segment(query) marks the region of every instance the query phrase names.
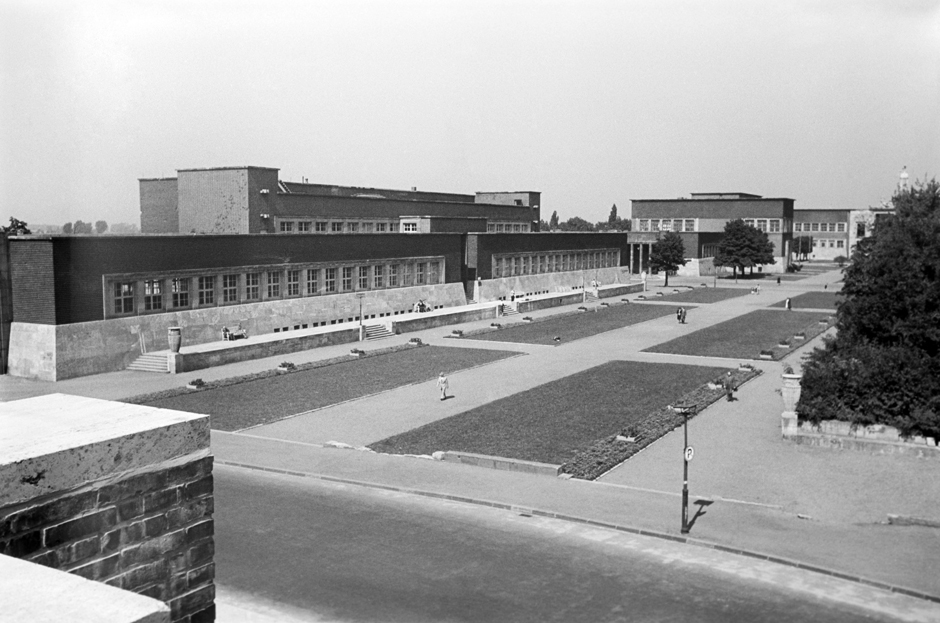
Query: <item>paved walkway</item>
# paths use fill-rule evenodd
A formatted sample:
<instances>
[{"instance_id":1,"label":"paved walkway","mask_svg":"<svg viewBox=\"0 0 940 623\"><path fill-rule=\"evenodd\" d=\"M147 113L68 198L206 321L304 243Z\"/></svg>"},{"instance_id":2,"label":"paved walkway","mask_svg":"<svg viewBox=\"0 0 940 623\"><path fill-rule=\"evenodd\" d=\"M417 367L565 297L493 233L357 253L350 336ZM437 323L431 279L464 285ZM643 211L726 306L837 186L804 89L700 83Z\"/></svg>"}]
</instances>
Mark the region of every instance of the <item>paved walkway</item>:
<instances>
[{"instance_id":1,"label":"paved walkway","mask_svg":"<svg viewBox=\"0 0 940 623\"><path fill-rule=\"evenodd\" d=\"M437 401L433 381L400 388L238 433L213 432L213 449L218 461L475 501L535 509L575 520L579 518L678 537L681 481L681 431L669 434L595 483L549 478L418 459L323 447L324 442L333 440L359 446L615 359L685 363L726 367L738 360L640 352L644 348L737 316L839 280L838 270L780 284L763 283L761 295L748 295L691 309L685 326L669 316L556 347L444 339L453 327L431 329L374 342L379 348L419 337L427 343L453 347L510 349L524 355L449 375L455 400ZM696 450L689 480L692 494L711 498L694 523L691 535L697 542L750 551L834 570L855 577L901 587L940 598L940 531L927 528L905 528L883 525L887 512L937 517L936 500L940 498L940 465L901 457L880 457L796 446L779 438L779 417L782 404L776 394L781 362L755 362L766 373L742 388L735 403L718 402L690 422L690 439ZM193 378L222 378L272 368L282 361L306 362L348 353L348 344L176 375L121 372L48 384L0 377L0 396L4 400L55 392L115 399L178 386ZM671 279L670 285L712 285L711 278ZM722 282L720 286L750 289L751 281ZM488 326L489 320L461 325L464 330ZM528 314L534 316L553 315L564 307ZM787 358L798 365L799 351Z\"/></svg>"}]
</instances>

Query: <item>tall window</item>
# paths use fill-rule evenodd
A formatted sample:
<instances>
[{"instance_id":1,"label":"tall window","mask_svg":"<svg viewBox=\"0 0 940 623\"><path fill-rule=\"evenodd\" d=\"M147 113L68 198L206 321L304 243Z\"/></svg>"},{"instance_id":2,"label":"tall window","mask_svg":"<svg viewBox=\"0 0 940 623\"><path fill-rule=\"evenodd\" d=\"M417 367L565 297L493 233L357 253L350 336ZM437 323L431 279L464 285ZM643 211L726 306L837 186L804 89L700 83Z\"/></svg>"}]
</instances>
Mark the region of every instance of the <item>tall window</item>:
<instances>
[{"instance_id":1,"label":"tall window","mask_svg":"<svg viewBox=\"0 0 940 623\"><path fill-rule=\"evenodd\" d=\"M418 262L416 266L416 284L421 285L426 283L426 264L422 262Z\"/></svg>"},{"instance_id":2,"label":"tall window","mask_svg":"<svg viewBox=\"0 0 940 623\"><path fill-rule=\"evenodd\" d=\"M765 232L768 230L767 219L758 219L756 222L756 226L759 231Z\"/></svg>"},{"instance_id":3,"label":"tall window","mask_svg":"<svg viewBox=\"0 0 940 623\"><path fill-rule=\"evenodd\" d=\"M256 300L260 299L260 273L250 273L246 275L246 287L245 296L246 300Z\"/></svg>"},{"instance_id":4,"label":"tall window","mask_svg":"<svg viewBox=\"0 0 940 623\"><path fill-rule=\"evenodd\" d=\"M213 305L215 302L214 290L215 286L215 276L206 276L204 277L198 277L198 303L200 306L207 305Z\"/></svg>"},{"instance_id":5,"label":"tall window","mask_svg":"<svg viewBox=\"0 0 940 623\"><path fill-rule=\"evenodd\" d=\"M439 275L440 269L440 262L434 261L429 263L428 283L432 284L436 284L440 283L440 279Z\"/></svg>"},{"instance_id":6,"label":"tall window","mask_svg":"<svg viewBox=\"0 0 940 623\"><path fill-rule=\"evenodd\" d=\"M374 266L373 279L373 287L377 289L384 288L384 266L380 265Z\"/></svg>"},{"instance_id":7,"label":"tall window","mask_svg":"<svg viewBox=\"0 0 940 623\"><path fill-rule=\"evenodd\" d=\"M342 233L343 231L343 223L341 222L332 222L330 223L331 227L331 233Z\"/></svg>"},{"instance_id":8,"label":"tall window","mask_svg":"<svg viewBox=\"0 0 940 623\"><path fill-rule=\"evenodd\" d=\"M838 223L837 226L837 232L842 232L843 234L846 230L846 224L844 223Z\"/></svg>"},{"instance_id":9,"label":"tall window","mask_svg":"<svg viewBox=\"0 0 940 623\"><path fill-rule=\"evenodd\" d=\"M347 223L347 231L350 233L358 233L359 231L359 223L357 222L352 221Z\"/></svg>"},{"instance_id":10,"label":"tall window","mask_svg":"<svg viewBox=\"0 0 940 623\"><path fill-rule=\"evenodd\" d=\"M287 270L287 296L299 296L300 292L300 275L301 271L299 269Z\"/></svg>"},{"instance_id":11,"label":"tall window","mask_svg":"<svg viewBox=\"0 0 940 623\"><path fill-rule=\"evenodd\" d=\"M315 223L315 233L326 233L328 229L328 222L319 221Z\"/></svg>"},{"instance_id":12,"label":"tall window","mask_svg":"<svg viewBox=\"0 0 940 623\"><path fill-rule=\"evenodd\" d=\"M388 287L398 287L399 283L398 281L399 269L399 265L393 264L388 267Z\"/></svg>"},{"instance_id":13,"label":"tall window","mask_svg":"<svg viewBox=\"0 0 940 623\"><path fill-rule=\"evenodd\" d=\"M281 298L281 275L280 271L269 271L267 274L267 299Z\"/></svg>"},{"instance_id":14,"label":"tall window","mask_svg":"<svg viewBox=\"0 0 940 623\"><path fill-rule=\"evenodd\" d=\"M662 219L660 227L661 231L667 232L672 231L672 219Z\"/></svg>"},{"instance_id":15,"label":"tall window","mask_svg":"<svg viewBox=\"0 0 940 623\"><path fill-rule=\"evenodd\" d=\"M353 267L342 267L342 291L352 291Z\"/></svg>"},{"instance_id":16,"label":"tall window","mask_svg":"<svg viewBox=\"0 0 940 623\"><path fill-rule=\"evenodd\" d=\"M659 219L652 219L650 222L651 227L651 231L660 231L660 223Z\"/></svg>"},{"instance_id":17,"label":"tall window","mask_svg":"<svg viewBox=\"0 0 940 623\"><path fill-rule=\"evenodd\" d=\"M158 280L149 280L144 282L144 310L151 311L159 310L163 308L163 294L162 281Z\"/></svg>"},{"instance_id":18,"label":"tall window","mask_svg":"<svg viewBox=\"0 0 940 623\"><path fill-rule=\"evenodd\" d=\"M289 233L293 232L293 222L289 221L280 221L280 233Z\"/></svg>"},{"instance_id":19,"label":"tall window","mask_svg":"<svg viewBox=\"0 0 940 623\"><path fill-rule=\"evenodd\" d=\"M222 276L222 285L223 303L234 303L238 301L238 274L228 274Z\"/></svg>"},{"instance_id":20,"label":"tall window","mask_svg":"<svg viewBox=\"0 0 940 623\"><path fill-rule=\"evenodd\" d=\"M114 310L116 314L131 313L134 311L134 282L120 282L114 284Z\"/></svg>"},{"instance_id":21,"label":"tall window","mask_svg":"<svg viewBox=\"0 0 940 623\"><path fill-rule=\"evenodd\" d=\"M190 280L187 278L174 278L171 283L172 304L174 308L189 307L189 300Z\"/></svg>"},{"instance_id":22,"label":"tall window","mask_svg":"<svg viewBox=\"0 0 940 623\"><path fill-rule=\"evenodd\" d=\"M324 292L336 292L336 268L325 268L324 271Z\"/></svg>"},{"instance_id":23,"label":"tall window","mask_svg":"<svg viewBox=\"0 0 940 623\"><path fill-rule=\"evenodd\" d=\"M402 281L401 286L406 287L413 285L413 264L409 263L404 263L402 270Z\"/></svg>"},{"instance_id":24,"label":"tall window","mask_svg":"<svg viewBox=\"0 0 940 623\"><path fill-rule=\"evenodd\" d=\"M370 266L358 266L358 290L364 290L369 289L369 278Z\"/></svg>"},{"instance_id":25,"label":"tall window","mask_svg":"<svg viewBox=\"0 0 940 623\"><path fill-rule=\"evenodd\" d=\"M795 232L799 232L802 231L802 223L796 222L798 223L794 223L794 230Z\"/></svg>"},{"instance_id":26,"label":"tall window","mask_svg":"<svg viewBox=\"0 0 940 623\"><path fill-rule=\"evenodd\" d=\"M386 223L380 222L375 224L375 231L378 233L384 233L388 231L388 224Z\"/></svg>"},{"instance_id":27,"label":"tall window","mask_svg":"<svg viewBox=\"0 0 940 623\"><path fill-rule=\"evenodd\" d=\"M311 230L311 221L299 221L298 224L298 231L301 233L309 233Z\"/></svg>"},{"instance_id":28,"label":"tall window","mask_svg":"<svg viewBox=\"0 0 940 623\"><path fill-rule=\"evenodd\" d=\"M820 231L819 230L819 223L813 222L815 223L811 223L811 231L816 232Z\"/></svg>"},{"instance_id":29,"label":"tall window","mask_svg":"<svg viewBox=\"0 0 940 623\"><path fill-rule=\"evenodd\" d=\"M684 219L684 231L689 232L694 232L695 228L695 219Z\"/></svg>"},{"instance_id":30,"label":"tall window","mask_svg":"<svg viewBox=\"0 0 940 623\"><path fill-rule=\"evenodd\" d=\"M306 295L314 295L318 293L319 288L318 280L319 282L319 269L307 269L306 276Z\"/></svg>"},{"instance_id":31,"label":"tall window","mask_svg":"<svg viewBox=\"0 0 940 623\"><path fill-rule=\"evenodd\" d=\"M640 219L639 222L639 231L650 231L650 220L648 219Z\"/></svg>"},{"instance_id":32,"label":"tall window","mask_svg":"<svg viewBox=\"0 0 940 623\"><path fill-rule=\"evenodd\" d=\"M779 219L771 219L769 222L769 231L772 233L779 233L781 230L781 223Z\"/></svg>"}]
</instances>

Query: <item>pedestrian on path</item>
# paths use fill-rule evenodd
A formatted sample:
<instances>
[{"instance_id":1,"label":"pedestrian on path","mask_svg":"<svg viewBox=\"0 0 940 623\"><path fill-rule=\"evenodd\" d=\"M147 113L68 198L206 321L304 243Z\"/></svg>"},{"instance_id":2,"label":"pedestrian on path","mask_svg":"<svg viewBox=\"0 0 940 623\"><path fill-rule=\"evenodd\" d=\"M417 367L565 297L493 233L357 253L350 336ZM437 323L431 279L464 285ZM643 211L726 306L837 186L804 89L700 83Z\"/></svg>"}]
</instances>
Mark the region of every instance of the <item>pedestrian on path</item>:
<instances>
[{"instance_id":1,"label":"pedestrian on path","mask_svg":"<svg viewBox=\"0 0 940 623\"><path fill-rule=\"evenodd\" d=\"M687 310L684 308L682 308L680 320L681 324L686 324L686 320Z\"/></svg>"},{"instance_id":2,"label":"pedestrian on path","mask_svg":"<svg viewBox=\"0 0 940 623\"><path fill-rule=\"evenodd\" d=\"M443 371L441 371L439 377L437 381L437 386L440 391L440 400L443 401L447 398L446 394L448 387L448 380Z\"/></svg>"},{"instance_id":3,"label":"pedestrian on path","mask_svg":"<svg viewBox=\"0 0 940 623\"><path fill-rule=\"evenodd\" d=\"M677 322L682 322L682 315L684 310L681 306L677 308L676 313Z\"/></svg>"},{"instance_id":4,"label":"pedestrian on path","mask_svg":"<svg viewBox=\"0 0 940 623\"><path fill-rule=\"evenodd\" d=\"M792 310L791 301L790 297L785 300L785 306L786 310Z\"/></svg>"},{"instance_id":5,"label":"pedestrian on path","mask_svg":"<svg viewBox=\"0 0 940 623\"><path fill-rule=\"evenodd\" d=\"M776 279L777 286L778 284L779 286L781 282L781 278L778 276Z\"/></svg>"},{"instance_id":6,"label":"pedestrian on path","mask_svg":"<svg viewBox=\"0 0 940 623\"><path fill-rule=\"evenodd\" d=\"M723 381L724 388L726 392L727 399L728 403L734 400L733 396L734 388L734 380L730 371L728 371Z\"/></svg>"}]
</instances>

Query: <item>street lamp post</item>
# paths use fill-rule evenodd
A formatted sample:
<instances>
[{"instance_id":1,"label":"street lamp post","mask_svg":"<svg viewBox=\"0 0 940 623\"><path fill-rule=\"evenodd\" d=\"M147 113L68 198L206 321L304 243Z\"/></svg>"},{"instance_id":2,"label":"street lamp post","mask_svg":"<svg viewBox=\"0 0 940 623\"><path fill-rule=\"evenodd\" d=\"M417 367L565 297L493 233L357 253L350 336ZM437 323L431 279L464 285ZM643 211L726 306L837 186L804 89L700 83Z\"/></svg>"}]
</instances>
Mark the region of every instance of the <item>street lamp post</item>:
<instances>
[{"instance_id":1,"label":"street lamp post","mask_svg":"<svg viewBox=\"0 0 940 623\"><path fill-rule=\"evenodd\" d=\"M696 407L692 406L680 406L679 410L684 416L683 474L682 505L682 515L681 534L689 534L688 507L688 465L692 458L694 453L692 448L688 445L688 420L690 415L694 415Z\"/></svg>"},{"instance_id":2,"label":"street lamp post","mask_svg":"<svg viewBox=\"0 0 940 623\"><path fill-rule=\"evenodd\" d=\"M363 322L362 309L362 300L366 294L363 292L357 292L356 296L359 302L359 341L363 341L364 326Z\"/></svg>"}]
</instances>

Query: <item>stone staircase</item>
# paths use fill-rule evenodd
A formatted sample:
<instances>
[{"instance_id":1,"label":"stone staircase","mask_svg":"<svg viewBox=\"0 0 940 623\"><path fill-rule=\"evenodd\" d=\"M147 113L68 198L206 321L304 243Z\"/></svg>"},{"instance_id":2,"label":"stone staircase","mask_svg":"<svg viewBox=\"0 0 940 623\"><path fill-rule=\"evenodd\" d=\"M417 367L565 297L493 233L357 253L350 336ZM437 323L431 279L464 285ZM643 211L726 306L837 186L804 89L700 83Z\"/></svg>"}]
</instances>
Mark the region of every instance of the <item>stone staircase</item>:
<instances>
[{"instance_id":1,"label":"stone staircase","mask_svg":"<svg viewBox=\"0 0 940 623\"><path fill-rule=\"evenodd\" d=\"M589 302L594 303L599 302L600 298L596 296L590 291L585 289L584 296L584 302L587 303Z\"/></svg>"},{"instance_id":2,"label":"stone staircase","mask_svg":"<svg viewBox=\"0 0 940 623\"><path fill-rule=\"evenodd\" d=\"M500 316L507 316L520 315L520 313L514 309L511 305L505 304L500 304Z\"/></svg>"},{"instance_id":3,"label":"stone staircase","mask_svg":"<svg viewBox=\"0 0 940 623\"><path fill-rule=\"evenodd\" d=\"M167 354L165 353L153 353L143 354L128 366L127 369L131 370L148 372L169 373Z\"/></svg>"},{"instance_id":4,"label":"stone staircase","mask_svg":"<svg viewBox=\"0 0 940 623\"><path fill-rule=\"evenodd\" d=\"M386 338L395 335L390 331L389 331L385 325L365 325L366 340L377 340Z\"/></svg>"}]
</instances>

